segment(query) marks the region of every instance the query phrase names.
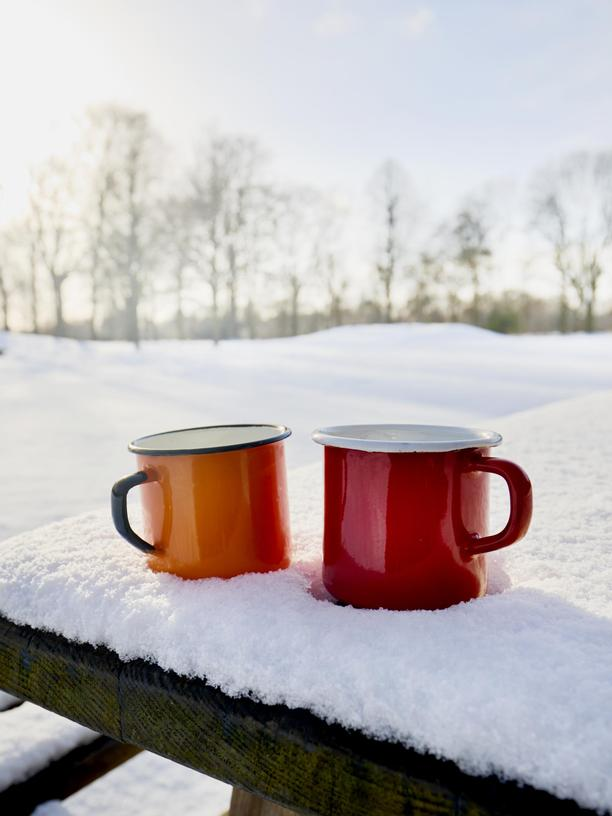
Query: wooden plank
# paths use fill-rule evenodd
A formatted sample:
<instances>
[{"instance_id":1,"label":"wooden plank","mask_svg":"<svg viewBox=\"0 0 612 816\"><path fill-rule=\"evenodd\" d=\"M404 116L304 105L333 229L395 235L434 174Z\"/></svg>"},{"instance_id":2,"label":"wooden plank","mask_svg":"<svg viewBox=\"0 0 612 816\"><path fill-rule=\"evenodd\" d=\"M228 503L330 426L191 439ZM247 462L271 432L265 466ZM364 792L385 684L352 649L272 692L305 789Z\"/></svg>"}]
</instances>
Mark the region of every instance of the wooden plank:
<instances>
[{"instance_id":1,"label":"wooden plank","mask_svg":"<svg viewBox=\"0 0 612 816\"><path fill-rule=\"evenodd\" d=\"M79 746L22 782L14 785L0 792L0 813L12 816L29 816L38 805L50 800L66 798L106 773L139 753L140 749L134 746L120 743L107 737L101 736L88 745Z\"/></svg>"},{"instance_id":2,"label":"wooden plank","mask_svg":"<svg viewBox=\"0 0 612 816\"><path fill-rule=\"evenodd\" d=\"M270 801L250 793L239 788L234 788L232 794L229 812L226 816L294 816L295 812L287 809Z\"/></svg>"},{"instance_id":3,"label":"wooden plank","mask_svg":"<svg viewBox=\"0 0 612 816\"><path fill-rule=\"evenodd\" d=\"M461 772L456 765L326 723L309 712L258 703L250 699L230 697L200 680L188 679L141 660L124 663L107 649L75 644L55 634L34 631L0 618L0 687L115 738L145 748L300 813L318 816L428 815L451 816L522 816L527 813L557 814L561 816L595 815L570 800L560 800L542 791L489 777L472 777Z\"/></svg>"},{"instance_id":4,"label":"wooden plank","mask_svg":"<svg viewBox=\"0 0 612 816\"><path fill-rule=\"evenodd\" d=\"M47 633L39 632L28 627L20 627L0 617L0 688L21 698L33 701L45 708L61 713L65 710L69 711L68 718L81 723L100 733L121 741L121 716L119 700L119 668L117 656L107 650L90 649L94 656L93 660L80 660L78 647L62 638L52 637ZM66 645L72 647L67 652Z\"/></svg>"}]
</instances>

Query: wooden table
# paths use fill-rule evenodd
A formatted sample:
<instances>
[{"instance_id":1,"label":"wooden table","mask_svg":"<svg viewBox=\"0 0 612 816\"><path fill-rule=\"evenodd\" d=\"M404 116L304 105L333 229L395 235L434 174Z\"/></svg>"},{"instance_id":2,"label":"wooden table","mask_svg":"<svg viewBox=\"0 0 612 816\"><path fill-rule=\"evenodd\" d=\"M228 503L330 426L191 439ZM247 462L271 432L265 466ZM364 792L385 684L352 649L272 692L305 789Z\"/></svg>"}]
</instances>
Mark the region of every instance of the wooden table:
<instances>
[{"instance_id":1,"label":"wooden table","mask_svg":"<svg viewBox=\"0 0 612 816\"><path fill-rule=\"evenodd\" d=\"M351 816L447 814L451 816L555 814L595 814L568 800L559 800L545 792L492 777L483 778L466 775L452 762L440 760L327 723L307 711L230 697L199 679L188 679L141 660L125 662L108 649L73 643L60 636L14 624L0 616L0 688L71 719L121 743L141 747L235 786L230 814L272 816L294 812L324 816Z\"/></svg>"}]
</instances>

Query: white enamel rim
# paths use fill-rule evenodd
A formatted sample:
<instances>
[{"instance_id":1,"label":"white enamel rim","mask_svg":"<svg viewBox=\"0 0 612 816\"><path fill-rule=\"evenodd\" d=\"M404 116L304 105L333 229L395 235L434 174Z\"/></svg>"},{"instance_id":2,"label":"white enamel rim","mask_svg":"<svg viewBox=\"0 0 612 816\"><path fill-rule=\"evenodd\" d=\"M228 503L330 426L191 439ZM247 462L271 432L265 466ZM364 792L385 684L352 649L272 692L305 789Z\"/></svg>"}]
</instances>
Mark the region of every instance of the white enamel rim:
<instances>
[{"instance_id":1,"label":"white enamel rim","mask_svg":"<svg viewBox=\"0 0 612 816\"><path fill-rule=\"evenodd\" d=\"M320 445L370 452L400 452L407 453L430 452L447 452L466 449L498 446L502 441L502 436L494 431L455 426L402 424L377 424L373 425L350 425L325 427L315 430L311 438Z\"/></svg>"}]
</instances>

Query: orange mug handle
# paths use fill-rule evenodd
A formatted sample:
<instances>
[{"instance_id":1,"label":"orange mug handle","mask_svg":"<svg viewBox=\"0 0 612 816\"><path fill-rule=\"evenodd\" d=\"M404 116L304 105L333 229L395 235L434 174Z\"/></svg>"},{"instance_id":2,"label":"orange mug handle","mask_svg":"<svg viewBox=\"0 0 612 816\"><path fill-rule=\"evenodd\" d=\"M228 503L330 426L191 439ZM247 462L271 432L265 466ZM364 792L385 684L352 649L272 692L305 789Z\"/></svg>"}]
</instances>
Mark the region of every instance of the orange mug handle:
<instances>
[{"instance_id":1,"label":"orange mug handle","mask_svg":"<svg viewBox=\"0 0 612 816\"><path fill-rule=\"evenodd\" d=\"M139 471L117 481L114 485L111 492L111 507L113 522L120 535L139 550L148 554L154 552L155 548L139 536L130 526L127 509L127 495L130 489L148 481L150 475L145 471Z\"/></svg>"},{"instance_id":2,"label":"orange mug handle","mask_svg":"<svg viewBox=\"0 0 612 816\"><path fill-rule=\"evenodd\" d=\"M492 535L481 537L476 534L468 534L466 549L473 555L489 552L508 546L523 538L527 531L532 517L533 501L531 481L525 471L519 466L511 461L498 458L478 457L467 465L467 472L481 471L499 475L507 482L510 498L510 515L507 523L501 531Z\"/></svg>"}]
</instances>

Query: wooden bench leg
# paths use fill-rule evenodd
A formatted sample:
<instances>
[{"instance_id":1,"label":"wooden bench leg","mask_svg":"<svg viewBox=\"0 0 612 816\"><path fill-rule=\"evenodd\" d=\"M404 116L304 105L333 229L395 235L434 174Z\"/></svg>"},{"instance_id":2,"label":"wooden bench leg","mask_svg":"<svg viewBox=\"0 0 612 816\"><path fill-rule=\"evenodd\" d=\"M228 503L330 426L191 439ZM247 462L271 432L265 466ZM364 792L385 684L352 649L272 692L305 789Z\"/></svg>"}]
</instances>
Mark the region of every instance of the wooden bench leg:
<instances>
[{"instance_id":1,"label":"wooden bench leg","mask_svg":"<svg viewBox=\"0 0 612 816\"><path fill-rule=\"evenodd\" d=\"M228 816L297 816L294 811L285 808L270 801L248 792L234 786Z\"/></svg>"}]
</instances>

